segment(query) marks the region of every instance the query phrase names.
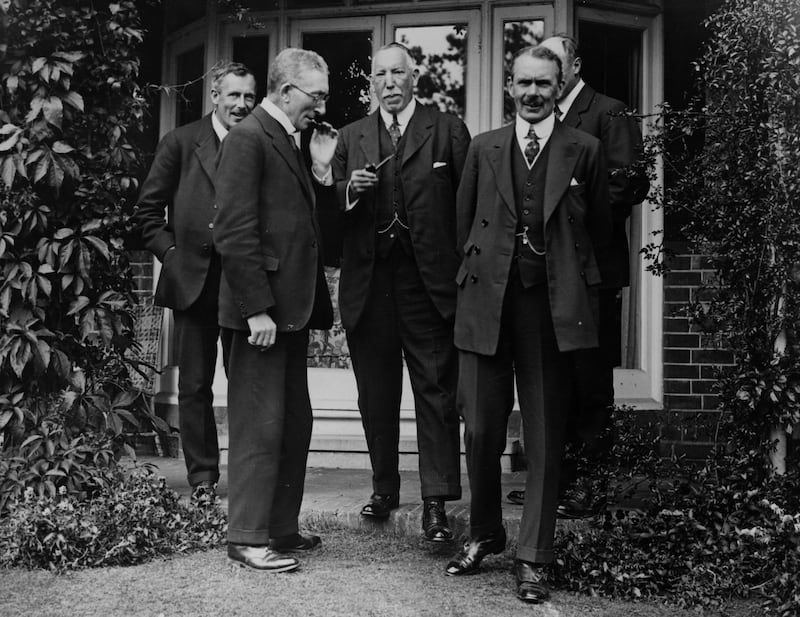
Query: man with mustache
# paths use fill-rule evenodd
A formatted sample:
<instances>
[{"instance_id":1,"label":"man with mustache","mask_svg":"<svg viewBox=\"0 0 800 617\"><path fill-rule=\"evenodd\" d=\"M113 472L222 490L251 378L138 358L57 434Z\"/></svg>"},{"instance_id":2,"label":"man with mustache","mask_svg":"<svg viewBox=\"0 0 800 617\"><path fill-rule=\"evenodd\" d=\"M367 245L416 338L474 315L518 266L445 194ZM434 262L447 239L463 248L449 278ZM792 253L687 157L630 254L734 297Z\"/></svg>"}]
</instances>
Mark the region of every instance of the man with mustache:
<instances>
[{"instance_id":1,"label":"man with mustache","mask_svg":"<svg viewBox=\"0 0 800 617\"><path fill-rule=\"evenodd\" d=\"M459 421L455 405L457 358L452 339L455 292L454 278L458 265L455 237L455 195L470 138L463 121L416 102L412 96L417 73L407 49L396 42L379 49L372 61L372 88L380 109L342 129L332 167L345 223L339 301L358 388L359 405L373 472L372 495L361 511L362 516L385 520L399 504L400 478L398 469L399 427L403 359L408 367L415 403L423 511L423 538L433 542L449 541L453 536L445 511L445 501L460 498Z\"/></svg>"},{"instance_id":2,"label":"man with mustache","mask_svg":"<svg viewBox=\"0 0 800 617\"><path fill-rule=\"evenodd\" d=\"M141 190L134 219L146 247L162 264L155 296L155 304L173 309L174 327L174 350L179 371L178 384L179 426L182 446L194 503L213 503L216 499L215 489L219 476L219 452L212 391L219 333L217 315L221 262L212 237L212 223L217 211L214 186L217 152L228 131L247 116L255 104L256 81L251 71L240 63L222 62L211 73L211 98L214 110L199 120L171 131L159 143L152 166Z\"/></svg>"},{"instance_id":3,"label":"man with mustache","mask_svg":"<svg viewBox=\"0 0 800 617\"><path fill-rule=\"evenodd\" d=\"M458 246L464 246L464 257L456 279L458 287L454 342L460 351L458 398L465 425L465 443L471 493L469 539L446 567L447 575L458 576L476 572L485 555L503 553L506 543L501 504L501 457L504 450L508 417L513 407L513 386L516 378L528 470L525 500L514 567L518 598L524 602L539 603L550 597L545 567L553 560L558 481L564 433L573 388L572 357L577 350L598 346L596 287L601 282L595 254L609 242L611 228L606 167L599 140L556 122L553 109L563 83L560 59L544 47L528 47L516 54L506 86L518 112L512 125L477 136L470 147L457 197Z\"/></svg>"},{"instance_id":4,"label":"man with mustache","mask_svg":"<svg viewBox=\"0 0 800 617\"><path fill-rule=\"evenodd\" d=\"M325 112L329 89L327 63L315 52L288 47L276 57L269 69L266 99L227 137L220 154L217 179L218 214L214 223L214 240L222 259L219 321L228 352L229 484L228 558L234 563L264 572L284 572L296 569L300 564L291 554L311 551L321 544L318 535L300 535L298 525L313 418L308 389L306 362L309 328L326 329L332 325L333 313L322 266L322 254L312 173L320 183L331 183L327 170L337 141L329 128L311 138L312 175L308 171L299 149L300 134Z\"/></svg>"}]
</instances>

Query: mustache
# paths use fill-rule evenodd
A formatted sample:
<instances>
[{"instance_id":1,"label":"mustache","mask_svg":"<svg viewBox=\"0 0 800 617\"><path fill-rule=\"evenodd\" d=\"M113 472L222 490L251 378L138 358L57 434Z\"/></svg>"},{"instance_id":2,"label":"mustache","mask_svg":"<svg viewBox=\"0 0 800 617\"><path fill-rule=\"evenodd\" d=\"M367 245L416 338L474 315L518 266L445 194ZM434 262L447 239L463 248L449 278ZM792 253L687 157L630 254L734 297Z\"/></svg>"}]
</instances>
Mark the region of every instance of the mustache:
<instances>
[{"instance_id":1,"label":"mustache","mask_svg":"<svg viewBox=\"0 0 800 617\"><path fill-rule=\"evenodd\" d=\"M526 96L521 99L522 104L527 105L540 105L544 103L544 99L539 96Z\"/></svg>"}]
</instances>

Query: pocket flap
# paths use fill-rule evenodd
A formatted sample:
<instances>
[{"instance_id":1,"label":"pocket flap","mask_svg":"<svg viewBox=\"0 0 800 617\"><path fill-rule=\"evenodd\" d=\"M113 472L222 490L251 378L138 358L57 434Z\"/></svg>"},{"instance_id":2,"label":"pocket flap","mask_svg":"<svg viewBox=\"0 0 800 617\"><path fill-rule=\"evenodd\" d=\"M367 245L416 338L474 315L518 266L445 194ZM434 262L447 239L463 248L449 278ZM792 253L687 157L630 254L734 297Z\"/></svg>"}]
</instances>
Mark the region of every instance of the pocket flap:
<instances>
[{"instance_id":1,"label":"pocket flap","mask_svg":"<svg viewBox=\"0 0 800 617\"><path fill-rule=\"evenodd\" d=\"M278 258L270 255L264 255L264 268L268 271L278 271L279 262Z\"/></svg>"}]
</instances>

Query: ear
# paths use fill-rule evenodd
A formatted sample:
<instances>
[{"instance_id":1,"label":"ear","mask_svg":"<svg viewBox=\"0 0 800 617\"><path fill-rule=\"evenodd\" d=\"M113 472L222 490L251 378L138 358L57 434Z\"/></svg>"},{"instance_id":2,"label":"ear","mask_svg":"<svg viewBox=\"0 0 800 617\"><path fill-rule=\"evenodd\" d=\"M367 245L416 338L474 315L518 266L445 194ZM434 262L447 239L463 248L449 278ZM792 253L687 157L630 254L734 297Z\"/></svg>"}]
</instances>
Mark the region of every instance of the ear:
<instances>
[{"instance_id":1,"label":"ear","mask_svg":"<svg viewBox=\"0 0 800 617\"><path fill-rule=\"evenodd\" d=\"M573 70L576 76L580 77L580 74L582 66L582 61L580 57L576 57L573 64Z\"/></svg>"},{"instance_id":2,"label":"ear","mask_svg":"<svg viewBox=\"0 0 800 617\"><path fill-rule=\"evenodd\" d=\"M289 82L285 82L287 83L282 84L279 90L279 94L281 98L288 103L288 92L294 87Z\"/></svg>"},{"instance_id":3,"label":"ear","mask_svg":"<svg viewBox=\"0 0 800 617\"><path fill-rule=\"evenodd\" d=\"M214 88L212 88L210 92L210 96L213 107L216 108L220 97L220 93Z\"/></svg>"},{"instance_id":4,"label":"ear","mask_svg":"<svg viewBox=\"0 0 800 617\"><path fill-rule=\"evenodd\" d=\"M420 72L418 68L414 68L412 72L412 83L415 87L417 84L417 82L420 75Z\"/></svg>"},{"instance_id":5,"label":"ear","mask_svg":"<svg viewBox=\"0 0 800 617\"><path fill-rule=\"evenodd\" d=\"M513 98L512 92L513 76L514 75L508 75L506 79L506 81L505 88L507 93Z\"/></svg>"}]
</instances>

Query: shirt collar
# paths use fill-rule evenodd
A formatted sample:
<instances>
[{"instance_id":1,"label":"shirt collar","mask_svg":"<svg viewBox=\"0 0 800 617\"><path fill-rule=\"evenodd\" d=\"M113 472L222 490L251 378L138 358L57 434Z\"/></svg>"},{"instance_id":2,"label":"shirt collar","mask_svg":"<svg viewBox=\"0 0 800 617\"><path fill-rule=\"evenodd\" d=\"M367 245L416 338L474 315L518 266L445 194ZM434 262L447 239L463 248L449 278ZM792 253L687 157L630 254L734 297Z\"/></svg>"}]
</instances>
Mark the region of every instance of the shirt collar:
<instances>
[{"instance_id":1,"label":"shirt collar","mask_svg":"<svg viewBox=\"0 0 800 617\"><path fill-rule=\"evenodd\" d=\"M562 115L561 114L562 119L568 112L570 108L585 85L585 83L581 78L569 93L569 94L557 103Z\"/></svg>"},{"instance_id":2,"label":"shirt collar","mask_svg":"<svg viewBox=\"0 0 800 617\"><path fill-rule=\"evenodd\" d=\"M409 104L401 111L397 112L397 119L400 129L401 136L404 133L416 108L416 102L414 98L412 98ZM393 121L393 117L392 113L385 111L381 106L379 109L381 117L386 127L389 127Z\"/></svg>"},{"instance_id":3,"label":"shirt collar","mask_svg":"<svg viewBox=\"0 0 800 617\"><path fill-rule=\"evenodd\" d=\"M211 120L213 129L217 136L220 142L226 137L229 131L222 123L218 118L215 110L212 114Z\"/></svg>"},{"instance_id":4,"label":"shirt collar","mask_svg":"<svg viewBox=\"0 0 800 617\"><path fill-rule=\"evenodd\" d=\"M553 130L555 122L555 115L552 113L542 120L533 124L534 129L536 133L540 147L543 148L545 144L549 139ZM523 147L528 141L528 134L531 124L516 114L515 131L518 143Z\"/></svg>"},{"instance_id":5,"label":"shirt collar","mask_svg":"<svg viewBox=\"0 0 800 617\"><path fill-rule=\"evenodd\" d=\"M288 135L294 138L294 134L297 130L289 118L284 111L266 97L261 102L262 108L282 126L286 131Z\"/></svg>"}]
</instances>

